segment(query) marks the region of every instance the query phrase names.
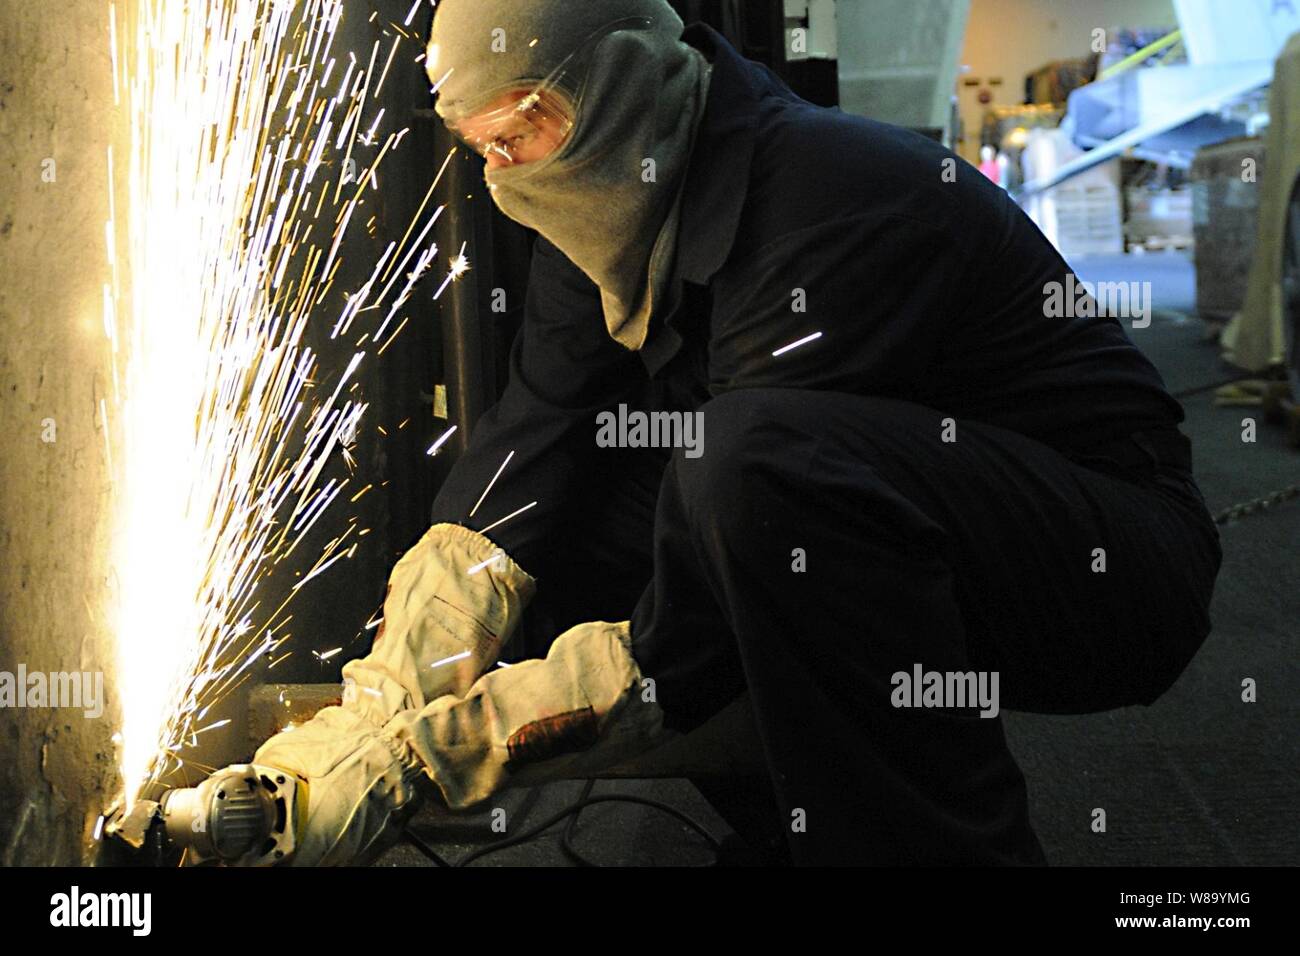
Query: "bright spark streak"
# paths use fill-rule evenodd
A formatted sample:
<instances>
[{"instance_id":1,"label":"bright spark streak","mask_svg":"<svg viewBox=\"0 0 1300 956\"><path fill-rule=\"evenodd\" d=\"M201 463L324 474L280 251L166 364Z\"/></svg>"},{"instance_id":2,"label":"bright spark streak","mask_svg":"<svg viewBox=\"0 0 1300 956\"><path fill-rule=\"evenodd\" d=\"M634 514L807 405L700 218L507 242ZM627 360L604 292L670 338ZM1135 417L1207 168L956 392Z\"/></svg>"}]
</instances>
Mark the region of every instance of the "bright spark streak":
<instances>
[{"instance_id":1,"label":"bright spark streak","mask_svg":"<svg viewBox=\"0 0 1300 956\"><path fill-rule=\"evenodd\" d=\"M324 564L319 567L293 586L293 591L296 592L307 583L326 571L331 566L341 559L348 557L348 553L344 552L337 555Z\"/></svg>"},{"instance_id":2,"label":"bright spark streak","mask_svg":"<svg viewBox=\"0 0 1300 956\"><path fill-rule=\"evenodd\" d=\"M512 450L505 459L470 513L469 517L473 518L478 509L486 498L500 476L514 456L515 452Z\"/></svg>"},{"instance_id":3,"label":"bright spark streak","mask_svg":"<svg viewBox=\"0 0 1300 956\"><path fill-rule=\"evenodd\" d=\"M378 355L382 355L392 343L400 334L409 322L409 315L398 326L376 353Z\"/></svg>"},{"instance_id":4,"label":"bright spark streak","mask_svg":"<svg viewBox=\"0 0 1300 956\"><path fill-rule=\"evenodd\" d=\"M467 650L460 653L432 663L430 668L437 668L469 657L471 652Z\"/></svg>"},{"instance_id":5,"label":"bright spark streak","mask_svg":"<svg viewBox=\"0 0 1300 956\"><path fill-rule=\"evenodd\" d=\"M398 46L400 42L400 38L395 38L390 51L387 60L376 85L376 94L382 88Z\"/></svg>"},{"instance_id":6,"label":"bright spark streak","mask_svg":"<svg viewBox=\"0 0 1300 956\"><path fill-rule=\"evenodd\" d=\"M451 437L457 431L458 426L453 425L441 436L435 442L426 453L430 456L436 455L441 448Z\"/></svg>"},{"instance_id":7,"label":"bright spark streak","mask_svg":"<svg viewBox=\"0 0 1300 956\"><path fill-rule=\"evenodd\" d=\"M437 301L449 284L463 276L470 268L470 264L465 254L466 244L462 244L461 250L451 261L448 275L433 297Z\"/></svg>"},{"instance_id":8,"label":"bright spark streak","mask_svg":"<svg viewBox=\"0 0 1300 956\"><path fill-rule=\"evenodd\" d=\"M491 564L497 561L504 556L504 552L499 550L486 560L468 569L467 574L472 575L477 573Z\"/></svg>"},{"instance_id":9,"label":"bright spark streak","mask_svg":"<svg viewBox=\"0 0 1300 956\"><path fill-rule=\"evenodd\" d=\"M817 332L777 350L772 353L773 357L778 357L799 347L821 338L823 334L822 332Z\"/></svg>"},{"instance_id":10,"label":"bright spark streak","mask_svg":"<svg viewBox=\"0 0 1300 956\"><path fill-rule=\"evenodd\" d=\"M539 502L535 501L502 518L482 530L480 534L485 534L508 521L536 506Z\"/></svg>"}]
</instances>

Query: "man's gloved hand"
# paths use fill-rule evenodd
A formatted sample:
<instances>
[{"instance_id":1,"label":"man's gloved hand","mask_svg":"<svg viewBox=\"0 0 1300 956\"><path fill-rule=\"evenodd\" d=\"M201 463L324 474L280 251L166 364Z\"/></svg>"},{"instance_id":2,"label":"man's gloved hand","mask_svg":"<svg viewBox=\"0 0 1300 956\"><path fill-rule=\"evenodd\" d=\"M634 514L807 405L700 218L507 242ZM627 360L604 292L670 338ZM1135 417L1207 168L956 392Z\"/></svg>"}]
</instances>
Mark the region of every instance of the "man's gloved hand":
<instances>
[{"instance_id":1,"label":"man's gloved hand","mask_svg":"<svg viewBox=\"0 0 1300 956\"><path fill-rule=\"evenodd\" d=\"M295 821L297 847L287 862L294 866L358 865L366 862L396 841L408 817L418 807L420 794L417 788L423 767L395 739L360 713L346 706L327 707L301 726L282 732L268 741L256 752L254 763L293 773L305 789L305 798L293 812L303 815Z\"/></svg>"},{"instance_id":2,"label":"man's gloved hand","mask_svg":"<svg viewBox=\"0 0 1300 956\"><path fill-rule=\"evenodd\" d=\"M487 538L461 525L441 524L435 526L400 560L391 573L380 626L370 655L344 665L345 703L354 695L357 705L381 725L399 711L420 708L446 694L462 695L499 658L501 649L515 631L536 589L535 581Z\"/></svg>"},{"instance_id":3,"label":"man's gloved hand","mask_svg":"<svg viewBox=\"0 0 1300 956\"><path fill-rule=\"evenodd\" d=\"M578 624L556 639L545 660L531 660L483 675L464 697L444 696L420 710L405 711L393 719L386 729L419 759L448 806L458 810L481 802L507 786L535 785L571 776L595 773L655 747L668 739L661 711L631 652L630 622Z\"/></svg>"},{"instance_id":4,"label":"man's gloved hand","mask_svg":"<svg viewBox=\"0 0 1300 956\"><path fill-rule=\"evenodd\" d=\"M324 709L304 725L275 735L258 750L253 762L294 773L306 787L306 814L297 824L299 845L289 862L294 865L345 865L360 862L393 842L418 801L417 782L424 768L418 758L384 726L398 713L423 709L431 700L466 692L483 671L494 664L535 590L535 581L483 536L461 526L442 524L432 527L418 544L400 560L390 577L383 622L369 655L344 666L345 691L342 705Z\"/></svg>"}]
</instances>

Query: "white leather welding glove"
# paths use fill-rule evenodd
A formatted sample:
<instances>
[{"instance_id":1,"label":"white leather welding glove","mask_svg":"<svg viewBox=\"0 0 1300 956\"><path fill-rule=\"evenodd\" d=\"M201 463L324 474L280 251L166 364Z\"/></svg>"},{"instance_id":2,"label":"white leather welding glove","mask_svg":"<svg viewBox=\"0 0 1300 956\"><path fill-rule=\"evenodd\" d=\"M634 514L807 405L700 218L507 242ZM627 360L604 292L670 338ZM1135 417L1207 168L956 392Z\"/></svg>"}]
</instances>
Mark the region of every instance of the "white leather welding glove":
<instances>
[{"instance_id":1,"label":"white leather welding glove","mask_svg":"<svg viewBox=\"0 0 1300 956\"><path fill-rule=\"evenodd\" d=\"M379 725L403 710L418 709L446 694L463 695L480 675L498 662L502 648L516 629L536 589L535 581L489 539L460 525L440 524L433 526L413 548L400 559L390 576L383 617L369 655L344 665L345 701L366 712Z\"/></svg>"},{"instance_id":2,"label":"white leather welding glove","mask_svg":"<svg viewBox=\"0 0 1300 956\"><path fill-rule=\"evenodd\" d=\"M418 713L431 700L465 692L488 667L495 665L502 647L514 632L535 589L535 582L487 538L460 525L436 524L397 564L390 577L383 621L370 654L344 666L345 689L342 705L324 709L302 725L278 734L259 748L253 762L293 773L306 788L306 808L295 808L298 845L288 862L294 866L345 865L359 863L395 842L408 815L416 808L422 764L384 725L399 712Z\"/></svg>"},{"instance_id":3,"label":"white leather welding glove","mask_svg":"<svg viewBox=\"0 0 1300 956\"><path fill-rule=\"evenodd\" d=\"M632 655L629 622L579 624L556 639L546 659L527 661L485 674L464 697L444 696L420 710L400 713L385 728L400 744L416 756L450 808L461 809L482 802L504 787L535 784L601 771L666 741L662 714Z\"/></svg>"}]
</instances>

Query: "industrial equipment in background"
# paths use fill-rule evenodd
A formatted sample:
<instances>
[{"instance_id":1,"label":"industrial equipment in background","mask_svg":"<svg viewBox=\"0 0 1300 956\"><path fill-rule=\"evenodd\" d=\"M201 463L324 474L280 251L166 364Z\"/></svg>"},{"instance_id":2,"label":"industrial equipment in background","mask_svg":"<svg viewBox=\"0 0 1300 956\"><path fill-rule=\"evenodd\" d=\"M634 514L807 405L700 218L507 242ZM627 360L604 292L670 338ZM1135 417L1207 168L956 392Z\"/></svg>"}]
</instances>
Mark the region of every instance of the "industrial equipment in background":
<instances>
[{"instance_id":1,"label":"industrial equipment in background","mask_svg":"<svg viewBox=\"0 0 1300 956\"><path fill-rule=\"evenodd\" d=\"M1300 414L1294 402L1300 380L1300 358L1294 344L1300 319L1300 224L1300 127L1296 90L1300 89L1300 6L1261 0L1229 5L1206 0L1173 0L1180 28L1163 34L1145 29L1111 31L1108 50L1096 59L1095 78L1089 81L1088 58L1051 63L1026 78L1027 106L989 112L982 139L1023 169L1023 181L1012 171L1007 186L1067 258L1128 252L1194 252L1200 312L1210 337L1220 337L1226 362L1259 378L1226 390L1219 401L1264 405L1267 419L1286 424L1290 442L1300 447ZM1063 106L1059 129L1043 111Z\"/></svg>"},{"instance_id":2,"label":"industrial equipment in background","mask_svg":"<svg viewBox=\"0 0 1300 956\"><path fill-rule=\"evenodd\" d=\"M1151 162L1155 171L1135 169L1136 179L1109 171L1106 178L1121 185L1117 198L1126 224L1125 249L1191 249L1193 240L1192 199L1185 180L1199 149L1254 135L1267 121L1267 90L1273 78L1273 59L1289 34L1300 28L1300 15L1288 6L1257 0L1233 7L1204 0L1174 0L1180 28L1163 35L1145 28L1111 31L1107 52L1098 58L1095 81L1081 82L1087 70L1056 63L1031 77L1027 85L1039 98L1066 99L1061 131L1077 151L1056 147L1015 192L1028 208L1041 208L1035 198L1071 189L1071 183L1093 180L1091 194L1099 198L1097 168L1115 164L1122 157Z\"/></svg>"},{"instance_id":3,"label":"industrial equipment in background","mask_svg":"<svg viewBox=\"0 0 1300 956\"><path fill-rule=\"evenodd\" d=\"M873 0L869 3L841 0L834 8L840 106L847 112L923 132L951 147L957 135L953 94L958 77L962 45L969 17L970 0L931 0L925 4L907 0Z\"/></svg>"},{"instance_id":4,"label":"industrial equipment in background","mask_svg":"<svg viewBox=\"0 0 1300 956\"><path fill-rule=\"evenodd\" d=\"M1300 29L1300 11L1294 5L1255 0L1229 5L1206 0L1173 0L1181 28L1168 36L1186 47L1187 63L1168 63L1168 46L1158 43L1102 72L1097 80L1070 93L1064 126L1076 144L1088 152L1024 186L1025 195L1047 190L1092 167L1131 151L1133 155L1187 169L1199 148L1254 132L1265 111L1264 92L1274 79L1274 61L1290 35Z\"/></svg>"}]
</instances>

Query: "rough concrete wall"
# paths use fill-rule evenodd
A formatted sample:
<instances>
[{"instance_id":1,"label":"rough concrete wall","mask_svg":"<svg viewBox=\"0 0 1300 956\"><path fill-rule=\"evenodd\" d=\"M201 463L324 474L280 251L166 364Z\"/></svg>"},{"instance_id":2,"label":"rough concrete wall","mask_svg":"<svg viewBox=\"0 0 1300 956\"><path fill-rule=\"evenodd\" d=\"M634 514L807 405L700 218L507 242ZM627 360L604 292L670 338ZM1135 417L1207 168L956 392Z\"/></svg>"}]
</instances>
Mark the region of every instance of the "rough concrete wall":
<instances>
[{"instance_id":1,"label":"rough concrete wall","mask_svg":"<svg viewBox=\"0 0 1300 956\"><path fill-rule=\"evenodd\" d=\"M0 672L103 671L108 705L96 720L75 709L5 707L0 713L0 861L7 865L80 863L87 858L94 821L114 785L116 759L110 738L119 721L112 693L112 647L104 605L111 570L106 566L109 490L105 445L97 408L111 386L108 350L102 322L102 285L109 276L104 234L108 211L106 149L114 137L121 156L121 114L114 110L108 38L108 5L101 0L68 0L58 5L0 0L0 387Z\"/></svg>"}]
</instances>

